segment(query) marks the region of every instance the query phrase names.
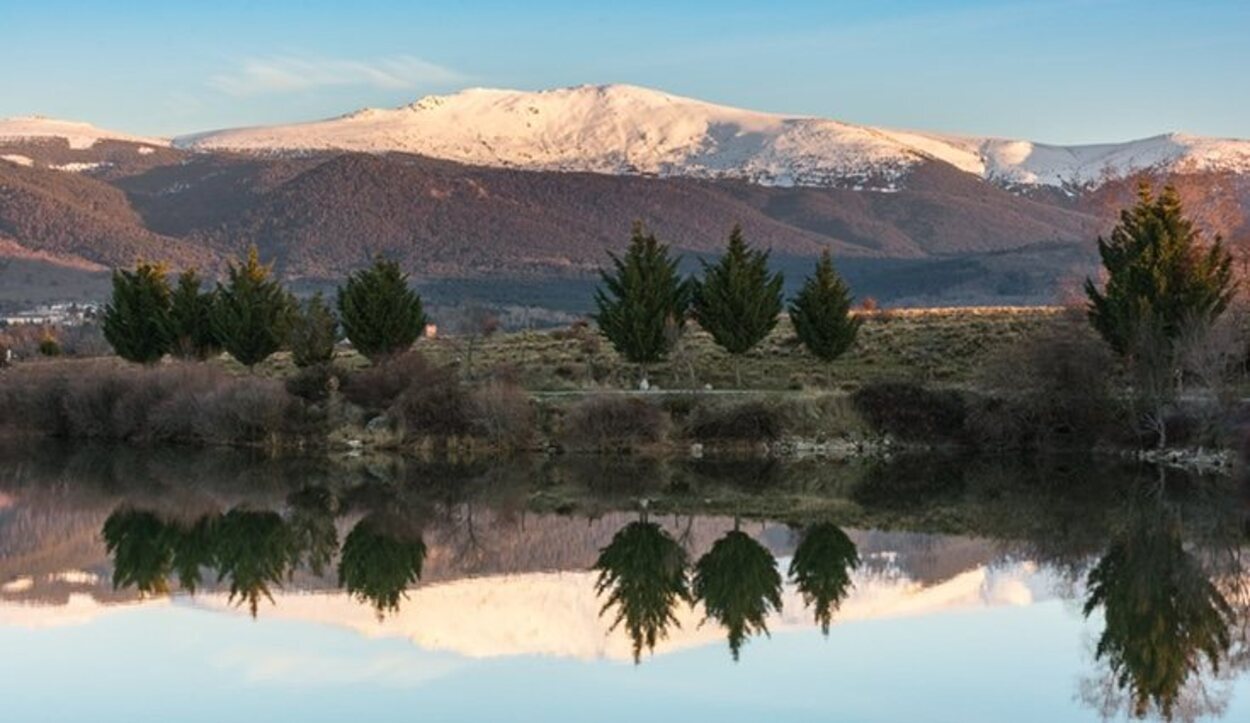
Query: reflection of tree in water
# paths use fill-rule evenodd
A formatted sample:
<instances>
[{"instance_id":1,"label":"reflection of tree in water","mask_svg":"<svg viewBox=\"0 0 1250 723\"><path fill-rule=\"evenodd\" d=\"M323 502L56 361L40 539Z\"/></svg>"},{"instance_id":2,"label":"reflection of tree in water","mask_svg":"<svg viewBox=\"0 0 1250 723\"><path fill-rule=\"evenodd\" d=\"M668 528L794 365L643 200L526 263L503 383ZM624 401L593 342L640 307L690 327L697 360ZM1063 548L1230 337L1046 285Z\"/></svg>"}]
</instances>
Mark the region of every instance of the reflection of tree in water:
<instances>
[{"instance_id":1,"label":"reflection of tree in water","mask_svg":"<svg viewBox=\"0 0 1250 723\"><path fill-rule=\"evenodd\" d=\"M1179 518L1159 504L1131 510L1125 526L1087 576L1086 616L1101 608L1106 625L1095 650L1096 659L1105 661L1116 689L1127 696L1127 709L1142 718L1154 707L1165 719L1194 708L1194 698L1206 698L1201 678L1206 666L1217 673L1231 647L1230 627L1235 614L1227 599L1183 542ZM1198 707L1205 709L1220 706L1217 700Z\"/></svg>"},{"instance_id":2,"label":"reflection of tree in water","mask_svg":"<svg viewBox=\"0 0 1250 723\"><path fill-rule=\"evenodd\" d=\"M593 569L599 572L596 584L596 594L608 596L600 611L601 616L614 606L617 610L612 629L622 625L632 640L634 663L639 662L643 646L652 652L657 641L666 638L669 625L678 625L673 609L680 601L691 602L687 578L688 557L684 548L656 523L641 520L630 523L616 533L610 543L601 550Z\"/></svg>"},{"instance_id":3,"label":"reflection of tree in water","mask_svg":"<svg viewBox=\"0 0 1250 723\"><path fill-rule=\"evenodd\" d=\"M166 535L170 541L173 555L173 568L178 577L180 587L190 593L194 593L202 583L202 571L215 565L216 558L215 543L215 516L204 516L190 523L171 522L167 524Z\"/></svg>"},{"instance_id":4,"label":"reflection of tree in water","mask_svg":"<svg viewBox=\"0 0 1250 723\"><path fill-rule=\"evenodd\" d=\"M772 555L763 545L735 527L715 542L710 550L695 562L692 588L695 599L703 603L707 617L720 623L726 630L731 653L736 662L743 642L751 635L760 633L767 634L766 618L771 610L781 610L782 579Z\"/></svg>"},{"instance_id":5,"label":"reflection of tree in water","mask_svg":"<svg viewBox=\"0 0 1250 723\"><path fill-rule=\"evenodd\" d=\"M338 535L335 523L339 506L338 500L329 489L318 486L306 486L287 497L292 510L290 517L294 545L301 553L302 561L314 575L321 577L330 565L338 549Z\"/></svg>"},{"instance_id":6,"label":"reflection of tree in water","mask_svg":"<svg viewBox=\"0 0 1250 723\"><path fill-rule=\"evenodd\" d=\"M257 615L259 599L263 596L273 602L271 587L281 587L282 582L292 573L300 558L296 536L281 515L272 511L258 511L236 508L224 514L216 524L214 534L218 579L229 581L229 600L246 602L253 617Z\"/></svg>"},{"instance_id":7,"label":"reflection of tree in water","mask_svg":"<svg viewBox=\"0 0 1250 723\"><path fill-rule=\"evenodd\" d=\"M362 518L347 535L342 546L339 565L339 584L358 600L372 604L380 618L388 612L396 612L408 586L420 580L427 549L417 526L399 516L375 513Z\"/></svg>"},{"instance_id":8,"label":"reflection of tree in water","mask_svg":"<svg viewBox=\"0 0 1250 723\"><path fill-rule=\"evenodd\" d=\"M169 576L173 569L173 552L165 524L155 513L123 507L112 513L105 522L102 532L108 554L112 556L114 563L113 584L116 589L133 587L142 595L164 595L169 593Z\"/></svg>"},{"instance_id":9,"label":"reflection of tree in water","mask_svg":"<svg viewBox=\"0 0 1250 723\"><path fill-rule=\"evenodd\" d=\"M857 547L841 528L831 523L821 523L810 526L805 530L792 558L789 572L806 604L812 607L815 620L819 623L824 634L828 634L833 614L840 606L852 587L851 573L860 563Z\"/></svg>"}]
</instances>

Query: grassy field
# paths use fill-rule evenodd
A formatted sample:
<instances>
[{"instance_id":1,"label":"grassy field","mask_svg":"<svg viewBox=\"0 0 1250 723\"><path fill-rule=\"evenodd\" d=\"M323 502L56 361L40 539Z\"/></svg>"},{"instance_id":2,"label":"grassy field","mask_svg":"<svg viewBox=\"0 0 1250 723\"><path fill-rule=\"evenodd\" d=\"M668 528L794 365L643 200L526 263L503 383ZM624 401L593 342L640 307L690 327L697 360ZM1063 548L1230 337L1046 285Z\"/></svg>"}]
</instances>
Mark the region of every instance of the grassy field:
<instances>
[{"instance_id":1,"label":"grassy field","mask_svg":"<svg viewBox=\"0 0 1250 723\"><path fill-rule=\"evenodd\" d=\"M828 368L801 348L787 319L783 319L771 335L741 361L742 389L774 391L825 388L829 378L837 389L852 389L872 380L907 380L947 386L966 386L973 381L980 363L992 352L1057 319L1063 310L1055 307L983 307L942 309L896 310L867 313L855 348ZM458 365L466 375L478 379L492 374L508 376L532 392L569 392L636 387L639 371L622 360L592 326L549 330L503 333L480 339L441 335L420 341L416 347L437 363ZM702 330L692 324L676 352L665 362L649 369L651 383L663 389L735 389L733 361ZM270 373L285 374L291 371L289 358L279 354L264 366ZM367 362L351 350L341 351L339 362L352 369Z\"/></svg>"}]
</instances>

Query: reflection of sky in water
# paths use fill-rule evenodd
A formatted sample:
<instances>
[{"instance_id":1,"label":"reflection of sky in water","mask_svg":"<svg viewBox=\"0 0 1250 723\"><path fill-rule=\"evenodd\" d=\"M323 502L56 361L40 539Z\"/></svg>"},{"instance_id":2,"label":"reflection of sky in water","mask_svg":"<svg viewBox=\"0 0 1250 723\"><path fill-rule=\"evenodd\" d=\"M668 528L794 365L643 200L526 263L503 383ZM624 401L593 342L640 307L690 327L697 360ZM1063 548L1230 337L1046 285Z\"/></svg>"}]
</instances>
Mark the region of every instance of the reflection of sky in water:
<instances>
[{"instance_id":1,"label":"reflection of sky in water","mask_svg":"<svg viewBox=\"0 0 1250 723\"><path fill-rule=\"evenodd\" d=\"M379 624L369 609L338 594L280 594L256 622L215 594L104 607L76 594L67 606L33 607L5 604L0 622L0 689L5 721L218 721L240 716L260 721L429 720L669 720L1042 721L1097 720L1096 713L1076 699L1081 677L1091 673L1088 644L1101 621L1084 622L1074 604L1052 597L1053 580L1027 563L974 570L933 585L919 585L898 574L863 574L826 640L790 590L782 616L771 619L772 639L753 638L733 665L720 630L683 613L683 628L637 668L628 662L628 650L605 640L587 573L532 574L471 579L414 589L398 615ZM1247 720L1250 681L1242 679L1233 693L1226 720Z\"/></svg>"},{"instance_id":2,"label":"reflection of sky in water","mask_svg":"<svg viewBox=\"0 0 1250 723\"><path fill-rule=\"evenodd\" d=\"M240 716L253 720L638 720L830 720L1059 721L1095 718L1074 699L1078 673L1086 667L1082 646L1084 623L1060 602L1041 604L836 625L827 640L814 630L777 632L771 640L752 641L739 664L731 664L722 642L653 657L636 668L628 663L531 656L476 659L425 651L401 639L373 638L321 623L212 614L182 606L142 606L103 616L88 624L41 630L2 627L0 669L7 721L139 721L165 719L219 721ZM1227 719L1243 720L1246 691L1242 685Z\"/></svg>"}]
</instances>

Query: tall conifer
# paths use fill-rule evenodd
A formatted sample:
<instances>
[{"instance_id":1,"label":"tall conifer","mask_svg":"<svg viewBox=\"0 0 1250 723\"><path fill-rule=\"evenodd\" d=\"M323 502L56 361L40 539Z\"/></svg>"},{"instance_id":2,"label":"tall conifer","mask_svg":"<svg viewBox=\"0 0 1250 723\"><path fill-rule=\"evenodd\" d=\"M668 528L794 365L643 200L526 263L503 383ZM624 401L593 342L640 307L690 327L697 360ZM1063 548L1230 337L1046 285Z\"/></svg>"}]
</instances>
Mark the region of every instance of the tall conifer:
<instances>
[{"instance_id":1,"label":"tall conifer","mask_svg":"<svg viewBox=\"0 0 1250 723\"><path fill-rule=\"evenodd\" d=\"M834 267L831 253L827 249L822 255L812 276L807 279L797 296L789 304L789 315L797 336L807 350L829 365L853 345L862 321L850 314L852 298L845 283L837 273Z\"/></svg>"},{"instance_id":2,"label":"tall conifer","mask_svg":"<svg viewBox=\"0 0 1250 723\"><path fill-rule=\"evenodd\" d=\"M1129 354L1140 339L1154 339L1170 343L1180 335L1187 323L1210 323L1226 309L1233 296L1232 259L1217 236L1209 246L1202 243L1201 234L1184 214L1179 195L1174 187L1168 186L1156 198L1147 183L1139 187L1137 204L1121 212L1120 221L1108 239L1098 238L1098 249L1108 276L1104 290L1088 279L1085 286L1089 301L1088 313L1092 325L1119 354Z\"/></svg>"},{"instance_id":3,"label":"tall conifer","mask_svg":"<svg viewBox=\"0 0 1250 723\"><path fill-rule=\"evenodd\" d=\"M301 368L330 362L333 358L337 338L338 324L336 317L320 292L300 304L296 303L296 308L293 314L289 342L293 361L296 366Z\"/></svg>"},{"instance_id":4,"label":"tall conifer","mask_svg":"<svg viewBox=\"0 0 1250 723\"><path fill-rule=\"evenodd\" d=\"M693 285L693 313L701 327L708 331L716 343L732 355L737 386L741 387L741 357L766 337L776 325L783 307L782 296L783 276L779 273L770 274L768 267L769 252L750 248L744 239L740 226L735 225L729 237L725 254L714 264L703 263L704 278Z\"/></svg>"},{"instance_id":5,"label":"tall conifer","mask_svg":"<svg viewBox=\"0 0 1250 723\"><path fill-rule=\"evenodd\" d=\"M679 259L670 256L668 247L660 243L653 234L646 231L641 222L635 222L630 245L623 257L611 255L613 270L600 272L602 283L595 293L597 312L593 316L600 329L619 353L630 362L644 366L664 359L677 340L678 335L672 332L683 327L690 296L689 284L680 277L678 270Z\"/></svg>"},{"instance_id":6,"label":"tall conifer","mask_svg":"<svg viewBox=\"0 0 1250 723\"><path fill-rule=\"evenodd\" d=\"M339 317L345 336L360 353L373 360L407 350L421 335L427 322L421 298L409 285L409 277L403 273L398 264L378 257L371 267L351 274L343 286L338 289L337 302Z\"/></svg>"},{"instance_id":7,"label":"tall conifer","mask_svg":"<svg viewBox=\"0 0 1250 723\"><path fill-rule=\"evenodd\" d=\"M173 354L184 359L205 359L218 353L220 349L212 322L212 309L215 295L210 291L206 293L201 290L202 283L195 269L188 269L178 276L178 282L171 295L170 317Z\"/></svg>"},{"instance_id":8,"label":"tall conifer","mask_svg":"<svg viewBox=\"0 0 1250 723\"><path fill-rule=\"evenodd\" d=\"M103 313L103 334L118 355L130 361L146 364L158 362L170 349L172 339L170 317L170 291L164 265L140 262L133 271L115 270L112 277L113 289L112 296Z\"/></svg>"},{"instance_id":9,"label":"tall conifer","mask_svg":"<svg viewBox=\"0 0 1250 723\"><path fill-rule=\"evenodd\" d=\"M212 316L213 329L225 350L241 363L250 368L264 360L283 346L289 329L291 304L288 294L272 276L270 267L260 263L257 249L253 246L249 251L246 261L238 266L231 264L226 285L218 285Z\"/></svg>"}]
</instances>

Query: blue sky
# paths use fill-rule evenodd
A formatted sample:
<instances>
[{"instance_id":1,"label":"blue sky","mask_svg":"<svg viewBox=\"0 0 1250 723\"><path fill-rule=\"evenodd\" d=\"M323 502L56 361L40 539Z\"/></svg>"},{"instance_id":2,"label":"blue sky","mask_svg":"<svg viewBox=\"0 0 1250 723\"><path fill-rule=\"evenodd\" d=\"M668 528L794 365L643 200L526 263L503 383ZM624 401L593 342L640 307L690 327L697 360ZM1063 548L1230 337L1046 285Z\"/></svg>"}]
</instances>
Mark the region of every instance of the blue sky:
<instances>
[{"instance_id":1,"label":"blue sky","mask_svg":"<svg viewBox=\"0 0 1250 723\"><path fill-rule=\"evenodd\" d=\"M588 83L625 82L754 109L827 116L869 124L1021 137L1056 142L1123 140L1172 130L1250 138L1250 1L1057 0L990 2L985 0L702 2L635 0L607 3L542 0L483 2L314 1L86 2L0 0L0 116L33 114L84 120L120 130L164 134L337 115L366 105L397 106L423 95L476 86L534 89Z\"/></svg>"}]
</instances>

